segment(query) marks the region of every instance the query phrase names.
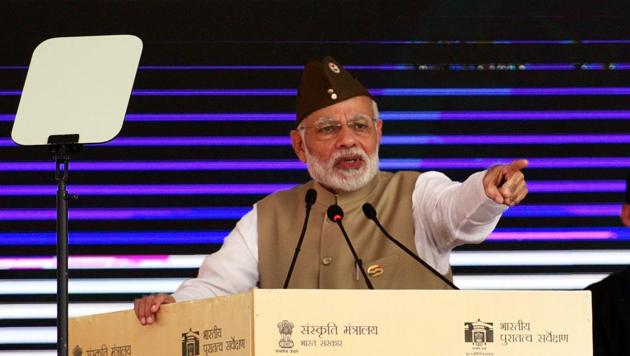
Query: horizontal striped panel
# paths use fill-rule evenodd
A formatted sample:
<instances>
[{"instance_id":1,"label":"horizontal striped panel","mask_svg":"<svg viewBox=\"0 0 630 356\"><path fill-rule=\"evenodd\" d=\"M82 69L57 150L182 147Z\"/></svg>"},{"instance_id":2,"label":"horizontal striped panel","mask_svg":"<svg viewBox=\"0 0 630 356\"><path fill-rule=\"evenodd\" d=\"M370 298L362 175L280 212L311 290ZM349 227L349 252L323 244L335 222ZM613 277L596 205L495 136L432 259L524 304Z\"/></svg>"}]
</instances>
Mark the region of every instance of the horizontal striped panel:
<instances>
[{"instance_id":1,"label":"horizontal striped panel","mask_svg":"<svg viewBox=\"0 0 630 356\"><path fill-rule=\"evenodd\" d=\"M454 275L453 280L456 285L461 289L496 290L570 290L583 289L589 285L605 278L609 274L601 273L586 273L582 274L516 274L494 275Z\"/></svg>"},{"instance_id":2,"label":"horizontal striped panel","mask_svg":"<svg viewBox=\"0 0 630 356\"><path fill-rule=\"evenodd\" d=\"M131 185L67 185L73 194L81 195L102 196L137 195L250 195L269 194L294 187L297 183L275 184L155 184L145 185L141 184ZM611 192L624 192L626 183L622 180L562 181L534 181L528 180L527 185L530 193L570 193ZM43 196L56 194L57 187L52 185L0 185L0 196Z\"/></svg>"},{"instance_id":3,"label":"horizontal striped panel","mask_svg":"<svg viewBox=\"0 0 630 356\"><path fill-rule=\"evenodd\" d=\"M565 135L558 135L543 134L539 135L449 135L408 135L402 136L382 135L381 145L545 145L554 144L558 145L569 144L590 144L623 144L630 143L630 135L622 134ZM119 137L101 145L106 146L117 146L121 147L140 146L152 147L159 146L291 146L291 139L287 136L231 136L209 137ZM19 147L19 145L7 138L0 138L0 147Z\"/></svg>"},{"instance_id":4,"label":"horizontal striped panel","mask_svg":"<svg viewBox=\"0 0 630 356\"><path fill-rule=\"evenodd\" d=\"M166 269L191 268L199 268L206 255L124 255L82 256L72 255L68 257L68 268L73 269ZM0 270L49 270L56 269L57 260L56 256L24 256L22 257L0 257Z\"/></svg>"},{"instance_id":5,"label":"horizontal striped panel","mask_svg":"<svg viewBox=\"0 0 630 356\"><path fill-rule=\"evenodd\" d=\"M575 265L625 265L630 264L630 250L560 250L558 251L453 251L450 260L452 266L460 267L469 266L552 266Z\"/></svg>"},{"instance_id":6,"label":"horizontal striped panel","mask_svg":"<svg viewBox=\"0 0 630 356\"><path fill-rule=\"evenodd\" d=\"M383 96L387 97L406 96L412 97L455 96L560 96L625 96L630 95L630 87L533 87L529 88L377 88L369 89L371 95L378 97ZM280 89L137 89L132 91L132 96L218 96L241 96L252 97L261 96L265 97L284 96L295 97L297 93L296 89ZM21 90L0 90L0 96L21 96Z\"/></svg>"},{"instance_id":7,"label":"horizontal striped panel","mask_svg":"<svg viewBox=\"0 0 630 356\"><path fill-rule=\"evenodd\" d=\"M180 208L168 208L74 208L69 210L69 219L74 220L193 220L204 219L213 220L238 219L252 209L248 207L210 207L200 208L196 207ZM597 217L618 216L621 211L621 204L563 204L529 205L522 204L512 207L502 214L506 218L517 217ZM26 221L53 220L57 218L56 210L52 209L22 208L24 209L0 209L0 221Z\"/></svg>"},{"instance_id":8,"label":"horizontal striped panel","mask_svg":"<svg viewBox=\"0 0 630 356\"><path fill-rule=\"evenodd\" d=\"M249 171L254 170L305 170L307 165L297 160L246 160L164 161L143 161L139 160L129 161L87 161L71 162L70 171L169 171L180 170L184 171L237 170ZM380 159L380 168L388 170L417 169L421 170L438 169L483 169L498 164L507 164L519 157L509 158L449 158L423 159L419 158L409 159ZM529 163L528 168L533 169L595 168L610 168L621 169L630 168L630 157L566 157L550 158L528 158ZM0 162L0 171L54 171L54 162L31 161L27 162L5 162Z\"/></svg>"},{"instance_id":9,"label":"horizontal striped panel","mask_svg":"<svg viewBox=\"0 0 630 356\"><path fill-rule=\"evenodd\" d=\"M379 111L379 117L386 121L520 121L553 121L576 120L630 120L630 111L626 110L539 110L535 111ZM295 113L155 113L151 114L129 113L125 117L125 121L132 122L295 122ZM14 122L15 114L0 114L0 122Z\"/></svg>"},{"instance_id":10,"label":"horizontal striped panel","mask_svg":"<svg viewBox=\"0 0 630 356\"><path fill-rule=\"evenodd\" d=\"M0 304L0 319L54 319L57 315L57 304L47 303L37 303L15 304ZM68 310L69 317L74 317L111 312L125 310L133 309L133 302L127 303L69 303Z\"/></svg>"},{"instance_id":11,"label":"horizontal striped panel","mask_svg":"<svg viewBox=\"0 0 630 356\"><path fill-rule=\"evenodd\" d=\"M403 70L401 71L432 70L473 70L477 71L486 70L549 70L553 71L562 70L626 70L630 68L630 63L512 63L494 63L490 64L486 63L473 64L469 63L463 64L450 63L448 64L391 64L369 65L359 65L347 64L343 67L352 71L358 70L365 71L373 70L380 71ZM249 71L272 70L289 71L287 70L302 71L303 65L142 65L137 68L141 71L162 70L200 70L223 71L238 71L242 70ZM0 70L28 70L29 66L23 65L22 66L16 65L10 66L0 65Z\"/></svg>"},{"instance_id":12,"label":"horizontal striped panel","mask_svg":"<svg viewBox=\"0 0 630 356\"><path fill-rule=\"evenodd\" d=\"M289 183L283 184L280 183L276 184L166 184L144 185L140 184L134 185L67 185L73 194L84 195L107 196L130 195L249 195L268 194L282 190L290 189L298 184L294 183ZM35 196L56 194L57 189L56 186L37 185L0 185L0 196ZM609 187L606 183L602 188ZM610 188L616 187L611 184Z\"/></svg>"},{"instance_id":13,"label":"horizontal striped panel","mask_svg":"<svg viewBox=\"0 0 630 356\"><path fill-rule=\"evenodd\" d=\"M462 251L456 250L451 253L450 264L455 267L484 266L551 266L574 265L621 265L630 264L630 250L560 250L538 251L527 250L515 251ZM186 268L195 269L200 267L206 255L122 255L84 256L70 255L68 261L68 267L73 270L86 269L175 269ZM20 257L0 257L0 270L54 270L56 266L56 256L22 256Z\"/></svg>"},{"instance_id":14,"label":"horizontal striped panel","mask_svg":"<svg viewBox=\"0 0 630 356\"><path fill-rule=\"evenodd\" d=\"M136 245L190 244L221 244L230 231L115 231L99 231L81 232L74 230L69 230L69 245L125 245L129 244ZM27 246L52 245L56 244L56 232L0 232L0 245Z\"/></svg>"},{"instance_id":15,"label":"horizontal striped panel","mask_svg":"<svg viewBox=\"0 0 630 356\"><path fill-rule=\"evenodd\" d=\"M57 332L56 327L0 327L0 344L40 344L57 343ZM27 354L31 354L30 350Z\"/></svg>"},{"instance_id":16,"label":"horizontal striped panel","mask_svg":"<svg viewBox=\"0 0 630 356\"><path fill-rule=\"evenodd\" d=\"M229 231L222 230L188 231L101 231L82 232L70 230L69 235L69 245L76 245L141 245L184 244L222 244ZM630 240L630 229L623 227L543 228L497 228L488 236L488 241L605 241L610 240L623 241ZM10 246L29 245L56 245L56 232L0 232L0 245Z\"/></svg>"},{"instance_id":17,"label":"horizontal striped panel","mask_svg":"<svg viewBox=\"0 0 630 356\"><path fill-rule=\"evenodd\" d=\"M589 226L591 227L574 228L570 227L554 228L497 228L492 232L488 238L489 241L518 241L522 242L531 241L596 241L619 240L630 240L630 229L623 227L609 227Z\"/></svg>"},{"instance_id":18,"label":"horizontal striped panel","mask_svg":"<svg viewBox=\"0 0 630 356\"><path fill-rule=\"evenodd\" d=\"M182 278L154 278L150 279L136 278L115 278L93 279L73 279L69 279L68 290L70 294L110 294L114 293L121 294L136 293L140 294L163 293L167 293L174 292L179 285L186 279ZM14 279L2 279L0 282L0 295L27 295L56 294L57 281L53 279L30 279L26 280Z\"/></svg>"}]
</instances>

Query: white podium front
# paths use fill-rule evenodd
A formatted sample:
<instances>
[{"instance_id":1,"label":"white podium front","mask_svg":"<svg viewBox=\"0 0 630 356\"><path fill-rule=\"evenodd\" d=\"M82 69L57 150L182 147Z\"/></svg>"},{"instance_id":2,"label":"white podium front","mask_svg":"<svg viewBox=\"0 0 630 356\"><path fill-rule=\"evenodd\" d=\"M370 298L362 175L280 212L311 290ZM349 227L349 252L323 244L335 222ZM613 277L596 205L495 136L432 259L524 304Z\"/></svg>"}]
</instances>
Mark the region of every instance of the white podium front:
<instances>
[{"instance_id":1,"label":"white podium front","mask_svg":"<svg viewBox=\"0 0 630 356\"><path fill-rule=\"evenodd\" d=\"M156 323L150 326L141 326L132 310L70 319L69 347L73 355L103 356L136 355L272 355L287 354L310 355L437 355L443 356L566 355L592 355L591 304L590 291L461 291L443 290L255 290L242 294L174 304L163 306Z\"/></svg>"}]
</instances>

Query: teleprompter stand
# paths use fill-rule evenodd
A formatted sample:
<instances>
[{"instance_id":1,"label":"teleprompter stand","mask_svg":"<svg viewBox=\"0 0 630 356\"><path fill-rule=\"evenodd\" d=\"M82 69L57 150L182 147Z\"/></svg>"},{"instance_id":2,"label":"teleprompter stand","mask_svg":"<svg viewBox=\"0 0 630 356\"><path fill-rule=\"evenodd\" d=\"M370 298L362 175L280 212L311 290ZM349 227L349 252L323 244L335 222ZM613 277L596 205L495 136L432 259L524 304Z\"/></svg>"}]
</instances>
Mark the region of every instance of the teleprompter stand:
<instances>
[{"instance_id":1,"label":"teleprompter stand","mask_svg":"<svg viewBox=\"0 0 630 356\"><path fill-rule=\"evenodd\" d=\"M104 143L115 138L121 130L142 51L142 41L133 35L112 35L56 38L49 39L39 44L33 53L11 134L13 141L22 146L48 146L55 162L55 179L58 185L56 198L57 305L57 356L68 356L68 300L68 200L77 198L67 192L71 155L78 152L84 144Z\"/></svg>"},{"instance_id":2,"label":"teleprompter stand","mask_svg":"<svg viewBox=\"0 0 630 356\"><path fill-rule=\"evenodd\" d=\"M49 148L55 162L55 180L58 184L58 188L56 196L56 228L57 284L57 329L58 355L67 355L68 345L68 306L69 302L68 287L68 203L69 199L77 199L76 195L70 195L66 189L69 177L69 162L72 154L80 151L82 145L78 144L79 136L77 133L72 135L51 135L48 140Z\"/></svg>"}]
</instances>

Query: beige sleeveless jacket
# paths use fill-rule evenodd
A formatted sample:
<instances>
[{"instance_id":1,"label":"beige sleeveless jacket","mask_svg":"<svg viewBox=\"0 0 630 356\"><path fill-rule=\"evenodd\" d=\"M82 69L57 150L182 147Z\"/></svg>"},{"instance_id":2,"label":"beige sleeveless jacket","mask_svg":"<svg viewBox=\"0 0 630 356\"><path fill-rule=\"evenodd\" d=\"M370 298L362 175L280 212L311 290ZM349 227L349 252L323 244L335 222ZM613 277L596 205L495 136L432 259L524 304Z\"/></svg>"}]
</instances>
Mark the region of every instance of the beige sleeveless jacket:
<instances>
[{"instance_id":1,"label":"beige sleeveless jacket","mask_svg":"<svg viewBox=\"0 0 630 356\"><path fill-rule=\"evenodd\" d=\"M260 288L282 288L298 241L305 215L305 194L310 187L318 191L317 200L312 209L304 241L288 288L365 289L366 285L338 226L326 218L326 209L336 202L345 212L343 224L364 267L370 273L370 280L376 289L449 289L447 285L386 238L374 223L365 217L361 207L366 202L372 203L378 213L379 219L388 232L415 253L414 230L412 212L412 195L419 172L381 172L366 187L354 192L335 195L313 181L266 197L257 204L258 223Z\"/></svg>"}]
</instances>

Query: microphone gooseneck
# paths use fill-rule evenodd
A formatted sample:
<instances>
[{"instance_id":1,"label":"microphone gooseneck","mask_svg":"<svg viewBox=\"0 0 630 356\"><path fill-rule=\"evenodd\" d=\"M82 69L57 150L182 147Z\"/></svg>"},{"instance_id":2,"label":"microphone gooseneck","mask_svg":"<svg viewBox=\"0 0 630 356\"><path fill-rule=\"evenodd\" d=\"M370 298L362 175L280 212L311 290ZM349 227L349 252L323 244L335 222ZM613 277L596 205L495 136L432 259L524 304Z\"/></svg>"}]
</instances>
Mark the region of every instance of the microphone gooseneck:
<instances>
[{"instance_id":1,"label":"microphone gooseneck","mask_svg":"<svg viewBox=\"0 0 630 356\"><path fill-rule=\"evenodd\" d=\"M329 207L327 211L327 215L330 220L338 225L348 245L355 260L355 262L364 278L366 284L369 289L374 289L374 288L367 275L363 266L362 260L358 256L343 226L342 222L344 215L343 210L338 205L334 204Z\"/></svg>"},{"instance_id":2,"label":"microphone gooseneck","mask_svg":"<svg viewBox=\"0 0 630 356\"><path fill-rule=\"evenodd\" d=\"M305 196L305 202L306 212L300 236L291 262L290 267L283 286L283 290L287 288L293 272L294 267L302 245L305 234L310 213L312 207L316 201L317 195L317 191L311 188L307 192Z\"/></svg>"},{"instance_id":3,"label":"microphone gooseneck","mask_svg":"<svg viewBox=\"0 0 630 356\"><path fill-rule=\"evenodd\" d=\"M389 234L386 230L381 224L377 217L377 213L374 207L369 203L365 203L362 207L363 212L368 219L373 221L386 237L400 248L415 260L426 268L445 283L455 290L459 289L456 285L418 256L418 255L410 250L405 246Z\"/></svg>"}]
</instances>

